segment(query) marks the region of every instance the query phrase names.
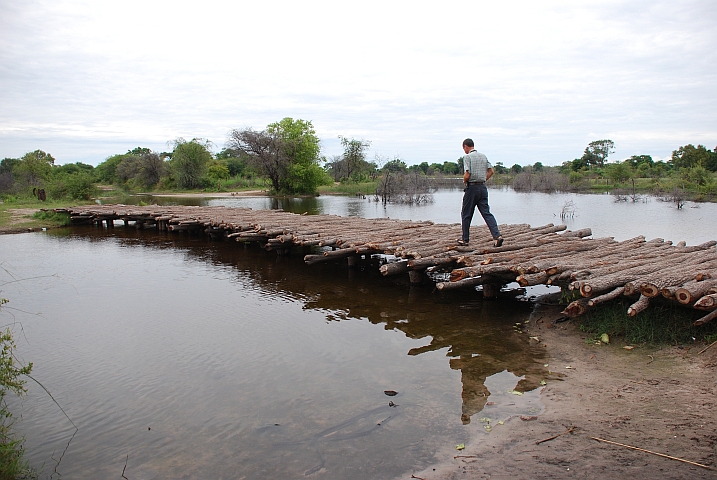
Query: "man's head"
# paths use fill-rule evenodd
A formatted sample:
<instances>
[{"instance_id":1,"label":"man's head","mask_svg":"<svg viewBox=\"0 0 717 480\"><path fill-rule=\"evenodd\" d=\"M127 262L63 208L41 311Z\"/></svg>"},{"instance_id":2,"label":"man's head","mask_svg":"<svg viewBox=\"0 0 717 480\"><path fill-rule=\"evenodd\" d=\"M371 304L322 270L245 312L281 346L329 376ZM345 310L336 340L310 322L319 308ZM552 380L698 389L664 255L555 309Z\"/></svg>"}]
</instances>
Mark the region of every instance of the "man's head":
<instances>
[{"instance_id":1,"label":"man's head","mask_svg":"<svg viewBox=\"0 0 717 480\"><path fill-rule=\"evenodd\" d=\"M466 138L463 142L463 147L464 151L466 154L470 152L474 147L474 143L472 139L470 138Z\"/></svg>"}]
</instances>

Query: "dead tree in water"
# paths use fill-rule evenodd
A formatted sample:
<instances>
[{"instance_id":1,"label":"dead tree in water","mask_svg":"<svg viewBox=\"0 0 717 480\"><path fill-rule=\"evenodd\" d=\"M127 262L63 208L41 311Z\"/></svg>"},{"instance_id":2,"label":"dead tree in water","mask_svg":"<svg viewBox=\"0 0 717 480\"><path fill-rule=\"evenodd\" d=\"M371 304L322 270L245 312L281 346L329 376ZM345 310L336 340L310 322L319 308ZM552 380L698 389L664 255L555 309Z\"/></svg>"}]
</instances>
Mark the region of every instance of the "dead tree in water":
<instances>
[{"instance_id":1,"label":"dead tree in water","mask_svg":"<svg viewBox=\"0 0 717 480\"><path fill-rule=\"evenodd\" d=\"M418 204L429 203L433 201L429 180L426 176L416 172L411 173L397 172L393 172L387 169L379 179L376 191L376 200L380 199L384 205L391 202L409 204Z\"/></svg>"}]
</instances>

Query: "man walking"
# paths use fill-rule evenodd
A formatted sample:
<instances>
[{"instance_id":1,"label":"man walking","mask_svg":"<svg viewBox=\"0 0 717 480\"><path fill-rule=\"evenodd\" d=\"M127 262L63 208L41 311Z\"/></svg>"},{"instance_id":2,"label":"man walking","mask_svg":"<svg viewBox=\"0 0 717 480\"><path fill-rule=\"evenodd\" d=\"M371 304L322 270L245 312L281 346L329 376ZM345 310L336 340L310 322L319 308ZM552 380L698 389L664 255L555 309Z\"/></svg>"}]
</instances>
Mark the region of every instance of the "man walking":
<instances>
[{"instance_id":1,"label":"man walking","mask_svg":"<svg viewBox=\"0 0 717 480\"><path fill-rule=\"evenodd\" d=\"M485 183L494 174L494 170L484 154L477 152L474 148L474 143L472 139L468 138L463 141L463 149L466 155L463 156L464 174L463 178L465 187L461 213L462 225L462 238L457 242L461 245L468 245L470 237L470 227L475 208L477 207L489 229L494 241L494 247L500 247L503 243L503 238L500 233L496 220L490 212L488 201L488 192Z\"/></svg>"}]
</instances>

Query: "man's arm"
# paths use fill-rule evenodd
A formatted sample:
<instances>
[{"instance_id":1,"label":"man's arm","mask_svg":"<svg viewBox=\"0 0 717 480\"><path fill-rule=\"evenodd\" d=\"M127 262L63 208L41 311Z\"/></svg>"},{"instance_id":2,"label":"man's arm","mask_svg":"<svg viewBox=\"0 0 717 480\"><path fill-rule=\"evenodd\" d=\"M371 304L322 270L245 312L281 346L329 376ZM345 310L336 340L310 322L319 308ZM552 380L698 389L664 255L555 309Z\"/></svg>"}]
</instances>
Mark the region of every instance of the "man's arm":
<instances>
[{"instance_id":1,"label":"man's arm","mask_svg":"<svg viewBox=\"0 0 717 480\"><path fill-rule=\"evenodd\" d=\"M486 172L486 181L490 179L493 176L494 172L493 168L488 168Z\"/></svg>"},{"instance_id":2,"label":"man's arm","mask_svg":"<svg viewBox=\"0 0 717 480\"><path fill-rule=\"evenodd\" d=\"M469 180L471 175L469 171L465 171L463 177L463 181L464 183L468 183Z\"/></svg>"}]
</instances>

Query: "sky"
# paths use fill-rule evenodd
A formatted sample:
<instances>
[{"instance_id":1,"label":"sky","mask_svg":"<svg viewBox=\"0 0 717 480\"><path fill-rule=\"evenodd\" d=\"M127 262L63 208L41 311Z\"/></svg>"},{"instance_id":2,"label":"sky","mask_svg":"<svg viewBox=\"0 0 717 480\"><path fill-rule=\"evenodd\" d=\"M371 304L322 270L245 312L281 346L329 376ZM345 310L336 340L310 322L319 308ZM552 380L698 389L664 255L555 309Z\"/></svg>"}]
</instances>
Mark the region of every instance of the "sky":
<instances>
[{"instance_id":1,"label":"sky","mask_svg":"<svg viewBox=\"0 0 717 480\"><path fill-rule=\"evenodd\" d=\"M252 127L258 131L285 117L312 121L326 158L341 154L340 136L371 141L369 160L400 158L408 164L454 161L462 155L461 141L469 136L492 163L557 165L581 156L589 142L608 138L616 143L610 161L646 154L666 161L679 146L690 144L717 147L717 6L715 0L555 1L445 1L425 3L401 1L228 1L0 0L0 157L17 158L38 148L54 155L57 164L80 162L96 165L108 157L141 146L160 152L170 150L168 143L179 137L210 139L216 152L224 148L230 130Z\"/></svg>"}]
</instances>

